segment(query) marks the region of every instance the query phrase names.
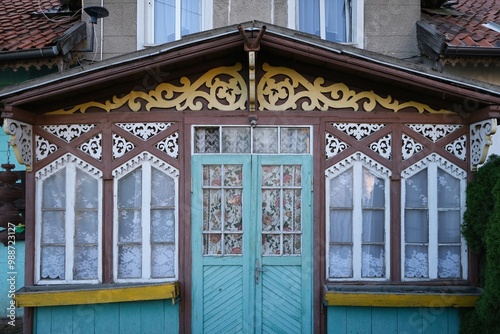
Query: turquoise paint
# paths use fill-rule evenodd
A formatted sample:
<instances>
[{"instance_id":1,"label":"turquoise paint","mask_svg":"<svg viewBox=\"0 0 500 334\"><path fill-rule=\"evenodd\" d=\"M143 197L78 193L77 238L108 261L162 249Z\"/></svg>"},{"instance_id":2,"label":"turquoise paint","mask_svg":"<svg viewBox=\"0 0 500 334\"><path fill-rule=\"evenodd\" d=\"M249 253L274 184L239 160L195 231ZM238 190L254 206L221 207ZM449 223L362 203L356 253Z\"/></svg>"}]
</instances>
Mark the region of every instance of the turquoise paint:
<instances>
[{"instance_id":1,"label":"turquoise paint","mask_svg":"<svg viewBox=\"0 0 500 334\"><path fill-rule=\"evenodd\" d=\"M271 332L302 333L312 333L312 229L311 156L260 156L204 155L193 157L192 164L192 223L193 279L192 294L193 298L192 329L193 333L231 332L236 333ZM270 164L277 165L302 164L302 254L298 256L260 256L261 207L260 166ZM202 165L239 164L243 166L243 256L203 256L202 223L203 219L202 200ZM259 282L255 283L256 260L265 271L259 274Z\"/></svg>"},{"instance_id":2,"label":"turquoise paint","mask_svg":"<svg viewBox=\"0 0 500 334\"><path fill-rule=\"evenodd\" d=\"M417 308L369 307L352 307L332 306L327 308L327 333L332 334L362 333L364 334L391 333L418 334L416 333L437 334L459 334L459 310L456 308Z\"/></svg>"},{"instance_id":3,"label":"turquoise paint","mask_svg":"<svg viewBox=\"0 0 500 334\"><path fill-rule=\"evenodd\" d=\"M148 301L124 303L117 303L48 307L40 307L35 309L34 322L34 334L99 334L132 333L136 334L159 333L179 334L179 304L172 305L171 300L160 300L158 301Z\"/></svg>"},{"instance_id":4,"label":"turquoise paint","mask_svg":"<svg viewBox=\"0 0 500 334\"><path fill-rule=\"evenodd\" d=\"M14 171L24 171L26 170L25 166L20 164L17 160L13 150L12 147L9 147L8 143L10 140L10 136L8 136L5 132L2 126L2 129L0 129L0 164L2 164L7 163L8 155L8 151L10 151L10 155L9 160L10 163L15 165Z\"/></svg>"},{"instance_id":5,"label":"turquoise paint","mask_svg":"<svg viewBox=\"0 0 500 334\"><path fill-rule=\"evenodd\" d=\"M14 270L10 270L8 263L9 258L9 248L0 243L0 291L2 292L0 295L0 309L1 307L0 317L7 317L11 311L6 308L10 307L10 301L13 299L9 297L9 291L11 290L10 281L13 278L15 282L15 290L21 289L24 285L25 257L25 241L17 241L15 245L11 245L10 251L15 251L15 266ZM23 316L23 308L18 308L14 310L16 318Z\"/></svg>"}]
</instances>

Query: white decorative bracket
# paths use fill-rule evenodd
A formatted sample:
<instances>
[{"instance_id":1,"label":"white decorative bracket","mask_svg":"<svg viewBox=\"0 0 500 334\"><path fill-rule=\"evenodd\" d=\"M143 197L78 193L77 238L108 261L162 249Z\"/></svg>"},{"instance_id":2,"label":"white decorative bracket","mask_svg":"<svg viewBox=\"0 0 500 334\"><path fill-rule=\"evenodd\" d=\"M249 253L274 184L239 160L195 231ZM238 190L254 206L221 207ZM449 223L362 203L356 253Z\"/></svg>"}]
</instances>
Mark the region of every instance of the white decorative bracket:
<instances>
[{"instance_id":1,"label":"white decorative bracket","mask_svg":"<svg viewBox=\"0 0 500 334\"><path fill-rule=\"evenodd\" d=\"M11 136L11 140L9 141L9 145L12 146L18 162L26 166L26 171L30 172L32 165L32 125L28 124L18 121L7 118L4 121L4 130L6 134Z\"/></svg>"},{"instance_id":2,"label":"white decorative bracket","mask_svg":"<svg viewBox=\"0 0 500 334\"><path fill-rule=\"evenodd\" d=\"M488 150L490 145L492 144L491 137L496 132L497 124L496 118L487 120L471 124L470 127L470 149L471 163L470 161L471 170L477 170L477 166L485 161L488 154Z\"/></svg>"}]
</instances>

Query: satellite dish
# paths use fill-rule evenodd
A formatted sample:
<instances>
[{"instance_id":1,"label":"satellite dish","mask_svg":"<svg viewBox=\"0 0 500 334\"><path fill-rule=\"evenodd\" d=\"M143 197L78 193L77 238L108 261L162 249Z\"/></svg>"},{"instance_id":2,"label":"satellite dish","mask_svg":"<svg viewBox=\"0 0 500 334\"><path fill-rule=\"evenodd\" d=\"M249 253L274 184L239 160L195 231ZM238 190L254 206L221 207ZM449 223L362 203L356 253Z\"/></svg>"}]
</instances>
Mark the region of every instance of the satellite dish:
<instances>
[{"instance_id":1,"label":"satellite dish","mask_svg":"<svg viewBox=\"0 0 500 334\"><path fill-rule=\"evenodd\" d=\"M109 16L109 13L107 9L103 7L97 6L92 6L84 8L84 10L90 17L90 23L95 24L97 23L97 19L102 18Z\"/></svg>"}]
</instances>

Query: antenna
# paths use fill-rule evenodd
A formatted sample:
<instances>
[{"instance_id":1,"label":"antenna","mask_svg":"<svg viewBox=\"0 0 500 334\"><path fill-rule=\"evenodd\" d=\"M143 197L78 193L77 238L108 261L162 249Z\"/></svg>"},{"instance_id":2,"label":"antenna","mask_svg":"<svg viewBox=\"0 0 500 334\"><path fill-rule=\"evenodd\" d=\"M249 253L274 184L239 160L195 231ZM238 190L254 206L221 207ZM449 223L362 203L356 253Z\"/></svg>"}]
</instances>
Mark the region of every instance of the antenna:
<instances>
[{"instance_id":1,"label":"antenna","mask_svg":"<svg viewBox=\"0 0 500 334\"><path fill-rule=\"evenodd\" d=\"M97 6L92 6L84 8L84 10L90 17L90 23L95 24L97 23L97 19L102 18L109 16L109 13L107 9L103 7Z\"/></svg>"}]
</instances>

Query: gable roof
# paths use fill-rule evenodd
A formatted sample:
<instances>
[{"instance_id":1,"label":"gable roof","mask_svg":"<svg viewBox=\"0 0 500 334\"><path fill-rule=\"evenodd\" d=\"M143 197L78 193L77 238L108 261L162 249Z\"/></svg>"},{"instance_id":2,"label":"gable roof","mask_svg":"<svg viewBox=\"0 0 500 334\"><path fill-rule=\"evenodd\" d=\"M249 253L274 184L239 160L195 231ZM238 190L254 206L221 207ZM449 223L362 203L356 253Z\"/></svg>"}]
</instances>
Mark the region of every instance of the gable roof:
<instances>
[{"instance_id":1,"label":"gable roof","mask_svg":"<svg viewBox=\"0 0 500 334\"><path fill-rule=\"evenodd\" d=\"M213 67L241 62L244 66L248 66L248 55L244 48L244 39L240 33L237 25L233 25L187 36L181 40L113 58L91 65L85 65L62 72L8 87L0 91L0 100L5 112L29 118L25 112L39 114L91 101L105 101L114 95L120 96L133 90L139 85L145 90L144 80L147 76L155 80L178 80L175 75L179 72L196 74ZM406 61L323 40L315 36L277 26L252 21L242 24L248 39L254 40L263 25L267 28L260 41L256 57L259 62L272 62L277 65L288 64L297 68L315 70L318 76L330 75L332 80L348 82L356 79L356 84L362 89L368 91L372 89L383 95L391 95L398 92L404 94L404 98L413 99L417 98L437 107L450 109L455 104L463 107L465 98L476 101L478 109L500 106L500 88L496 86L442 74Z\"/></svg>"},{"instance_id":2,"label":"gable roof","mask_svg":"<svg viewBox=\"0 0 500 334\"><path fill-rule=\"evenodd\" d=\"M422 21L417 24L417 34L420 45L430 45L435 44L434 55L431 54L431 58L438 55L447 56L496 56L500 55L500 32L484 25L490 22L496 23L500 29L500 2L497 0L461 0L449 7L442 7L438 9L422 9ZM427 54L429 51L424 48L422 51Z\"/></svg>"},{"instance_id":3,"label":"gable roof","mask_svg":"<svg viewBox=\"0 0 500 334\"><path fill-rule=\"evenodd\" d=\"M81 22L81 10L74 12L61 10L59 0L42 0L38 1L24 0L9 1L0 0L0 62L9 62L11 66L15 67L15 62L26 59L63 56L86 36L85 23Z\"/></svg>"}]
</instances>

